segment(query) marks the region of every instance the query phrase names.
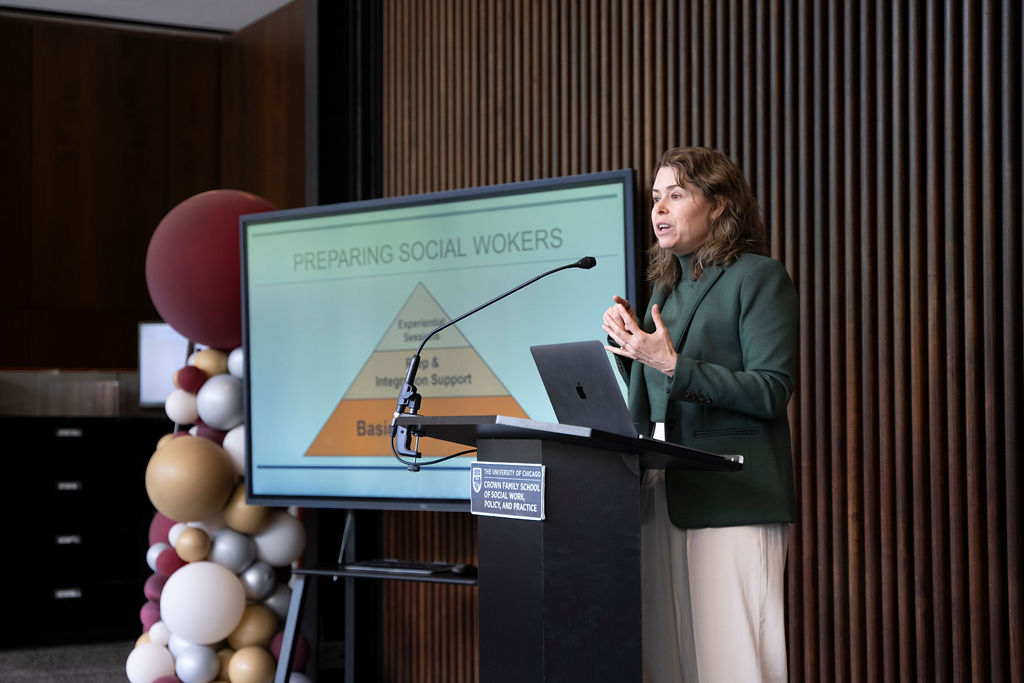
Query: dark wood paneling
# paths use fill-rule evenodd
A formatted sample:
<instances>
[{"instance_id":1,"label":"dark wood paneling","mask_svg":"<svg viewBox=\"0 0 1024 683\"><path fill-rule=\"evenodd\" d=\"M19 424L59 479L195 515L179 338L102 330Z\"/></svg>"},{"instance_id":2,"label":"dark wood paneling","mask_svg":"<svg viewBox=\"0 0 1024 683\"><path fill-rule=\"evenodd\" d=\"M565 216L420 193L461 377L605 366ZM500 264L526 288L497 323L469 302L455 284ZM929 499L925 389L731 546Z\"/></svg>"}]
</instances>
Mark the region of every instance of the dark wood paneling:
<instances>
[{"instance_id":1,"label":"dark wood paneling","mask_svg":"<svg viewBox=\"0 0 1024 683\"><path fill-rule=\"evenodd\" d=\"M0 365L18 367L134 367L136 359L136 322L157 317L145 285L145 254L152 231L175 202L218 185L219 115L217 68L220 39L218 35L6 13L1 19L5 56L0 71L5 97L3 134L5 154L0 165L10 221L4 231L3 270L5 316L18 324L4 327Z\"/></svg>"},{"instance_id":2,"label":"dark wood paneling","mask_svg":"<svg viewBox=\"0 0 1024 683\"><path fill-rule=\"evenodd\" d=\"M168 211L191 195L220 187L234 187L266 196L281 206L300 206L304 200L303 4L295 3L245 29L235 41L220 34L8 13L0 14L0 87L6 96L0 135L4 151L0 167L5 214L0 265L0 310L8 321L0 338L0 367L135 367L138 321L158 318L145 283L145 258L151 234Z\"/></svg>"},{"instance_id":3,"label":"dark wood paneling","mask_svg":"<svg viewBox=\"0 0 1024 683\"><path fill-rule=\"evenodd\" d=\"M221 115L220 119L221 187L250 191L267 199L280 209L305 205L305 52L304 47L305 1L296 0L270 15L225 38L221 60Z\"/></svg>"},{"instance_id":4,"label":"dark wood paneling","mask_svg":"<svg viewBox=\"0 0 1024 683\"><path fill-rule=\"evenodd\" d=\"M184 69L177 50L168 48L178 40L176 34L126 30L73 22L39 22L33 30L33 117L34 121L32 302L34 313L33 364L66 367L134 366L136 321L156 317L145 286L145 255L150 235L169 208L188 195L210 188L215 178L204 155L185 164L189 150L214 148L216 140L208 127L171 125L171 113L182 111L184 102L169 102L177 84L210 72L216 63L216 39L189 37L194 73ZM214 89L192 88L187 105L197 119L216 117ZM176 184L177 197L169 196L168 187Z\"/></svg>"},{"instance_id":5,"label":"dark wood paneling","mask_svg":"<svg viewBox=\"0 0 1024 683\"><path fill-rule=\"evenodd\" d=\"M667 146L700 144L720 147L740 163L762 204L775 255L789 268L801 296L801 379L791 409L800 515L788 563L790 680L1024 680L1021 543L1022 304L1022 14L1018 1L881 2L670 1L504 0L485 2L389 0L383 3L383 169L386 196L633 166L645 183L658 154ZM391 656L398 658L419 642L439 643L412 627ZM424 533L412 513L388 513L405 533ZM439 524L425 531L453 546L468 539ZM387 680L416 680L409 671L396 671ZM404 628L397 613L389 628Z\"/></svg>"},{"instance_id":6,"label":"dark wood paneling","mask_svg":"<svg viewBox=\"0 0 1024 683\"><path fill-rule=\"evenodd\" d=\"M166 75L164 100L166 109L166 204L172 207L196 193L221 187L220 126L221 59L222 41L203 37L182 37L165 42Z\"/></svg>"},{"instance_id":7,"label":"dark wood paneling","mask_svg":"<svg viewBox=\"0 0 1024 683\"><path fill-rule=\"evenodd\" d=\"M31 108L34 124L32 181L33 191L32 305L33 311L33 364L63 367L105 366L119 358L133 358L134 292L145 291L144 256L150 226L155 226L164 211L165 146L164 55L162 43L131 32L66 22L41 22L33 28L33 93Z\"/></svg>"},{"instance_id":8,"label":"dark wood paneling","mask_svg":"<svg viewBox=\"0 0 1024 683\"><path fill-rule=\"evenodd\" d=\"M0 145L4 161L0 165L0 204L3 208L0 220L0 237L3 247L0 251L0 314L6 322L0 328L0 358L11 364L28 364L31 353L31 339L28 333L28 314L30 306L31 202L32 115L28 107L4 106L0 109ZM31 31L26 24L0 16L0 64L8 65L0 70L0 92L4 93L5 102L28 102L31 94Z\"/></svg>"}]
</instances>

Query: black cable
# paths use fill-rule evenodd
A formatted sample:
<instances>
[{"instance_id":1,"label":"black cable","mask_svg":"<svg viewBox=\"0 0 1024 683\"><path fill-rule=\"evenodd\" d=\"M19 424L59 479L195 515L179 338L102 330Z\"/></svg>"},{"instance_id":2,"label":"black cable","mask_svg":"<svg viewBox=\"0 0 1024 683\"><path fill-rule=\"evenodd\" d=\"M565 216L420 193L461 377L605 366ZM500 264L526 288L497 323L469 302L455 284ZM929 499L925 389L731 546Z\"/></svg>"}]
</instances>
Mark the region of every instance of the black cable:
<instances>
[{"instance_id":1,"label":"black cable","mask_svg":"<svg viewBox=\"0 0 1024 683\"><path fill-rule=\"evenodd\" d=\"M392 435L391 440L392 449L396 459L407 467L411 471L419 471L420 467L436 464L449 460L455 457L461 456L477 452L477 449L469 449L446 456L441 457L433 460L421 462L415 461L409 461L403 458L398 452L395 443L395 437Z\"/></svg>"}]
</instances>

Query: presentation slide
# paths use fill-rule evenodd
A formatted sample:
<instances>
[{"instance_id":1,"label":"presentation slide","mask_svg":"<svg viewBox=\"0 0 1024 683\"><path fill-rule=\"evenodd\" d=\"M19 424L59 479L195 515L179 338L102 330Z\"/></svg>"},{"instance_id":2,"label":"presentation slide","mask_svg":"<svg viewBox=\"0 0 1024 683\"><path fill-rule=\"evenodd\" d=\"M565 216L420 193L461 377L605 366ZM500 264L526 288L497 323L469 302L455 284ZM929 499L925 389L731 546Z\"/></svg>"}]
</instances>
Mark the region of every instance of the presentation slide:
<instances>
[{"instance_id":1,"label":"presentation slide","mask_svg":"<svg viewBox=\"0 0 1024 683\"><path fill-rule=\"evenodd\" d=\"M422 397L421 415L507 415L556 422L530 353L531 345L604 338L600 318L614 294L633 296L631 205L632 173L627 171L441 194L252 215L242 219L247 397L248 478L251 498L283 498L305 505L366 501L468 501L470 455L412 472L393 458L389 426L410 358L432 330L540 273L590 255L598 261L592 270L570 269L555 273L436 334L425 343L415 384ZM419 443L424 459L458 452L463 446L426 439Z\"/></svg>"}]
</instances>

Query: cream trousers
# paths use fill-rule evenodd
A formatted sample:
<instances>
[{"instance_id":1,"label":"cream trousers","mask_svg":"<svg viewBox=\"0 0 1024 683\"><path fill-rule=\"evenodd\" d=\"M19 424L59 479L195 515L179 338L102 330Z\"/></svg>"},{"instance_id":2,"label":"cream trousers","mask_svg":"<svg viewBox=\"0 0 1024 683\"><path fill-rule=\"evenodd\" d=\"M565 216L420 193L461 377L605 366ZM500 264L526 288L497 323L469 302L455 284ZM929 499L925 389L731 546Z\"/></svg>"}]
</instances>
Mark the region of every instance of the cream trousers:
<instances>
[{"instance_id":1,"label":"cream trousers","mask_svg":"<svg viewBox=\"0 0 1024 683\"><path fill-rule=\"evenodd\" d=\"M790 529L787 523L683 530L673 526L668 516L663 471L645 471L641 499L643 681L647 683L771 683L788 681L784 611L784 572Z\"/></svg>"}]
</instances>

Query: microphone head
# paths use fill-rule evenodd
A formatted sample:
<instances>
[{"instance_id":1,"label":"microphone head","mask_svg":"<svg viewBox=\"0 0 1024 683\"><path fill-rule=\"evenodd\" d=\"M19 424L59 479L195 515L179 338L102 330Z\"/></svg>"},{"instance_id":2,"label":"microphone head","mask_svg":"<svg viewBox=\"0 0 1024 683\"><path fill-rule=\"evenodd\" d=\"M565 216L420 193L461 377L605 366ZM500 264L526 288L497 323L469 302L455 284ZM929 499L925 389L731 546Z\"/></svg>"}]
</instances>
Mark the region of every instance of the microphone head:
<instances>
[{"instance_id":1,"label":"microphone head","mask_svg":"<svg viewBox=\"0 0 1024 683\"><path fill-rule=\"evenodd\" d=\"M593 268L596 264L596 259L591 256L586 256L579 260L576 265L580 268L584 269L588 269Z\"/></svg>"}]
</instances>

